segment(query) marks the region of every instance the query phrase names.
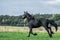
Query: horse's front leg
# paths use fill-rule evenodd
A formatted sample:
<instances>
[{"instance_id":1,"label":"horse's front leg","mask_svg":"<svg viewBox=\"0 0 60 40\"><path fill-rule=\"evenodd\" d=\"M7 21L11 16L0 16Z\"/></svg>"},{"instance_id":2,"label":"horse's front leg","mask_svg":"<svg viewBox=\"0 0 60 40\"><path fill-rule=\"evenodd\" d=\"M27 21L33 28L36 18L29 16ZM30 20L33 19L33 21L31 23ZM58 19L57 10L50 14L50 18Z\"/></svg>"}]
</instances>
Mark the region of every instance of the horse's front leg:
<instances>
[{"instance_id":1,"label":"horse's front leg","mask_svg":"<svg viewBox=\"0 0 60 40\"><path fill-rule=\"evenodd\" d=\"M31 33L35 36L38 34L36 33Z\"/></svg>"},{"instance_id":2,"label":"horse's front leg","mask_svg":"<svg viewBox=\"0 0 60 40\"><path fill-rule=\"evenodd\" d=\"M28 37L30 37L30 35L32 32L32 28L31 26L29 32Z\"/></svg>"}]
</instances>

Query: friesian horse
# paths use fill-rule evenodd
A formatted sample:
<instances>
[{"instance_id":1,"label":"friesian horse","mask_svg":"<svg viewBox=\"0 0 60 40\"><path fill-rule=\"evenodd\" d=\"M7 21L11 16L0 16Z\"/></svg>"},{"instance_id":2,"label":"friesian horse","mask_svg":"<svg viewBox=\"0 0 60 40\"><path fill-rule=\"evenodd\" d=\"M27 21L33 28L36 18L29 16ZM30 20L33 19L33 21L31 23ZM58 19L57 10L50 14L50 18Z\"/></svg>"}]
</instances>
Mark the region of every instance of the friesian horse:
<instances>
[{"instance_id":1,"label":"friesian horse","mask_svg":"<svg viewBox=\"0 0 60 40\"><path fill-rule=\"evenodd\" d=\"M51 36L52 38L52 34L54 34L51 28L51 27L48 26L49 24L54 26L57 32L58 27L57 26L57 25L54 20L50 20L45 18L39 18L41 19L35 18L35 17L31 15L26 11L26 13L25 11L22 17L23 19L27 18L28 24L30 30L28 36L29 38L30 36L30 34L37 35L37 34L32 32L33 27L34 28L37 28L41 26L43 26L48 33L50 38Z\"/></svg>"}]
</instances>

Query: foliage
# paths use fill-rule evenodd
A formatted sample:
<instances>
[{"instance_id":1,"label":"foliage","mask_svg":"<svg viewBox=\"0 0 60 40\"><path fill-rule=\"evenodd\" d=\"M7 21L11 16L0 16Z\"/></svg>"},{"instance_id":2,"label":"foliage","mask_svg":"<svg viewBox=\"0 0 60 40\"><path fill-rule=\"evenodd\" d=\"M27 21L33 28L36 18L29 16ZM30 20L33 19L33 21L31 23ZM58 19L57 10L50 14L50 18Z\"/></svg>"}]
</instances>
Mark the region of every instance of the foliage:
<instances>
[{"instance_id":1,"label":"foliage","mask_svg":"<svg viewBox=\"0 0 60 40\"><path fill-rule=\"evenodd\" d=\"M18 16L14 16L4 15L0 15L0 25L4 25L17 26L24 26L22 25L27 24L27 20L25 24L22 18L22 15ZM60 14L33 14L35 15L31 15L37 18L43 18L52 19L58 21L60 25L60 20L59 22L60 18Z\"/></svg>"}]
</instances>

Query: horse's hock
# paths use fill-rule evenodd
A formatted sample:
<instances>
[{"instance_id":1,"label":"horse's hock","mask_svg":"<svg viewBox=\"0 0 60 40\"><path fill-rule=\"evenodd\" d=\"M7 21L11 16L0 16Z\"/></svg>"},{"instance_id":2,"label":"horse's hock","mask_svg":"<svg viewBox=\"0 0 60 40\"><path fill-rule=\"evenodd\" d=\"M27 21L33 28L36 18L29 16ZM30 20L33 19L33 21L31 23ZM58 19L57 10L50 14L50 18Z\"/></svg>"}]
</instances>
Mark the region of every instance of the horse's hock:
<instances>
[{"instance_id":1,"label":"horse's hock","mask_svg":"<svg viewBox=\"0 0 60 40\"><path fill-rule=\"evenodd\" d=\"M27 27L12 27L4 26L0 26L0 32L3 31L3 32L7 31L12 32L28 32L29 30L29 28ZM43 28L45 27L41 27L37 28L35 28L34 27L33 32L45 32L47 31ZM52 30L55 31L55 29L56 28L52 27ZM59 26L58 33L60 31L60 27Z\"/></svg>"}]
</instances>

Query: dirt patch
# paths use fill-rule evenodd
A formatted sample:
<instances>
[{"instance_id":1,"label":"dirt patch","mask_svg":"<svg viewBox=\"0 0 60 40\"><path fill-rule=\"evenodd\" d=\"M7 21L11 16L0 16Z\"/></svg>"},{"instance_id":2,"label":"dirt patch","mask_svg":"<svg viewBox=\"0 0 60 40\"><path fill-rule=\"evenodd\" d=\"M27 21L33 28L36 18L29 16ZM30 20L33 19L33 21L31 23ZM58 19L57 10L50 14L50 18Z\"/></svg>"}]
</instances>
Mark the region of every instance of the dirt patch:
<instances>
[{"instance_id":1,"label":"dirt patch","mask_svg":"<svg viewBox=\"0 0 60 40\"><path fill-rule=\"evenodd\" d=\"M6 26L0 26L0 33L2 31L3 32L7 31L12 32L28 32L29 30L29 28L27 27L18 27ZM33 31L34 32L46 32L46 30L42 27L38 28L34 28ZM52 28L52 29L55 33L55 28L53 27ZM58 29L58 32L60 32L60 26Z\"/></svg>"}]
</instances>

